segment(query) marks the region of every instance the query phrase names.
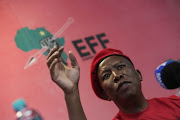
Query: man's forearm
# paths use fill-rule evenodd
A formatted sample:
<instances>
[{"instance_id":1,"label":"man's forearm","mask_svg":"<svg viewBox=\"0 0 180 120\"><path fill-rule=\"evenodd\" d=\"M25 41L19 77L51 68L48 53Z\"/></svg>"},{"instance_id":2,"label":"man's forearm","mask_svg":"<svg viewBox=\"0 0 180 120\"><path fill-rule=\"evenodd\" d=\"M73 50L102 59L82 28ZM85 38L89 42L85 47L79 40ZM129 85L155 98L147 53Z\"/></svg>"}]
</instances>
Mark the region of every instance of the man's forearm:
<instances>
[{"instance_id":1,"label":"man's forearm","mask_svg":"<svg viewBox=\"0 0 180 120\"><path fill-rule=\"evenodd\" d=\"M65 94L65 98L67 107L68 110L69 120L87 120L83 109L81 103L79 94L79 90L78 89L71 94Z\"/></svg>"}]
</instances>

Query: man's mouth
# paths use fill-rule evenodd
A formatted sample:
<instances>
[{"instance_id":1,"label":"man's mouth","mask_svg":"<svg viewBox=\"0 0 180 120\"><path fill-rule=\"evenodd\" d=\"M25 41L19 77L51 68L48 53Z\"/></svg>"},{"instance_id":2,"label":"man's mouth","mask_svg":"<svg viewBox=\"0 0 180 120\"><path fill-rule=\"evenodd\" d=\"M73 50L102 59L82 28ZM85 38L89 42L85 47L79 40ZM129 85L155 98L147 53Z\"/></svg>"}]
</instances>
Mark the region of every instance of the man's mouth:
<instances>
[{"instance_id":1,"label":"man's mouth","mask_svg":"<svg viewBox=\"0 0 180 120\"><path fill-rule=\"evenodd\" d=\"M122 87L128 85L126 84L132 83L128 81L124 81L122 82L118 85L117 91L119 91L120 87L121 89Z\"/></svg>"}]
</instances>

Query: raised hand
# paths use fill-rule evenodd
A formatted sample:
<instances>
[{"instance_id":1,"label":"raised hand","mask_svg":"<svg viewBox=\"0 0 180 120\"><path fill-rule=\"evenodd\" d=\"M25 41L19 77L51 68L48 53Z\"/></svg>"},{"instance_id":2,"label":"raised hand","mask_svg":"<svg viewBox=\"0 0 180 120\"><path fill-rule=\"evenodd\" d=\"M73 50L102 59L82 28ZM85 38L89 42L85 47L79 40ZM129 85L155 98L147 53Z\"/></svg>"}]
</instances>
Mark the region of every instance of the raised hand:
<instances>
[{"instance_id":1,"label":"raised hand","mask_svg":"<svg viewBox=\"0 0 180 120\"><path fill-rule=\"evenodd\" d=\"M61 47L58 51L56 47L54 47L49 53L47 57L47 65L50 71L51 77L54 82L63 90L65 94L70 94L77 90L78 89L78 85L80 74L80 70L79 66L75 57L71 51L69 52L69 56L71 63L71 67L67 67L62 61L61 55L64 49L64 47Z\"/></svg>"}]
</instances>

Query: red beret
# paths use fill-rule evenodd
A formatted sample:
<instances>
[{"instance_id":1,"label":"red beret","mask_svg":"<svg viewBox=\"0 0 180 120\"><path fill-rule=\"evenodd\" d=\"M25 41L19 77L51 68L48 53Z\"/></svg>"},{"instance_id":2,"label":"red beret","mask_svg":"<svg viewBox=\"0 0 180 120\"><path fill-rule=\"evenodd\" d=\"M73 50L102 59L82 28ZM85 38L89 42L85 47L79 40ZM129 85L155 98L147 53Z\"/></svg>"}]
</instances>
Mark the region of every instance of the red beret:
<instances>
[{"instance_id":1,"label":"red beret","mask_svg":"<svg viewBox=\"0 0 180 120\"><path fill-rule=\"evenodd\" d=\"M98 97L102 99L104 99L101 95L101 91L102 91L98 81L97 78L97 70L98 66L102 60L109 56L113 55L117 55L122 56L126 58L133 64L128 56L124 55L120 50L109 48L107 48L102 50L98 53L97 53L93 60L92 60L90 73L91 77L91 83L93 90Z\"/></svg>"}]
</instances>

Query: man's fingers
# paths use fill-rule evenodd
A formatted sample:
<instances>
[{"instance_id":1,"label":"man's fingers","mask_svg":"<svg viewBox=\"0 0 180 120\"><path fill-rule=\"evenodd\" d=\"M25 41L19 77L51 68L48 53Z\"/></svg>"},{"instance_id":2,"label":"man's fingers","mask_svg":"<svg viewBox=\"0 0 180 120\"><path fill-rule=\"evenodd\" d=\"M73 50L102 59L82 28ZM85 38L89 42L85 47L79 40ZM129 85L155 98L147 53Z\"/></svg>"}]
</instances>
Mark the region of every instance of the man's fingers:
<instances>
[{"instance_id":1,"label":"man's fingers","mask_svg":"<svg viewBox=\"0 0 180 120\"><path fill-rule=\"evenodd\" d=\"M54 73L54 69L56 64L58 61L58 59L54 59L54 61L50 64L49 69L52 75Z\"/></svg>"},{"instance_id":2,"label":"man's fingers","mask_svg":"<svg viewBox=\"0 0 180 120\"><path fill-rule=\"evenodd\" d=\"M61 55L64 49L63 45L58 51L60 54Z\"/></svg>"},{"instance_id":3,"label":"man's fingers","mask_svg":"<svg viewBox=\"0 0 180 120\"><path fill-rule=\"evenodd\" d=\"M64 64L61 62L59 62L59 60L57 58L55 59L54 60L52 63L49 68L51 75L52 80L55 81L57 79L59 72L63 72L65 68Z\"/></svg>"},{"instance_id":4,"label":"man's fingers","mask_svg":"<svg viewBox=\"0 0 180 120\"><path fill-rule=\"evenodd\" d=\"M48 60L50 56L56 51L57 47L55 45L50 51L48 54L47 58Z\"/></svg>"},{"instance_id":5,"label":"man's fingers","mask_svg":"<svg viewBox=\"0 0 180 120\"><path fill-rule=\"evenodd\" d=\"M59 59L61 56L62 52L64 48L65 47L62 47L57 51L52 50L50 54L48 55L50 55L47 60L47 64L49 68L50 66L56 57L58 59L60 60L57 62L61 62L61 59Z\"/></svg>"},{"instance_id":6,"label":"man's fingers","mask_svg":"<svg viewBox=\"0 0 180 120\"><path fill-rule=\"evenodd\" d=\"M47 64L49 68L50 66L55 59L59 59L60 55L57 50L56 52L54 52L47 60Z\"/></svg>"},{"instance_id":7,"label":"man's fingers","mask_svg":"<svg viewBox=\"0 0 180 120\"><path fill-rule=\"evenodd\" d=\"M78 63L73 53L71 52L73 51L69 51L69 56L71 63L72 67L80 68L79 67Z\"/></svg>"}]
</instances>

